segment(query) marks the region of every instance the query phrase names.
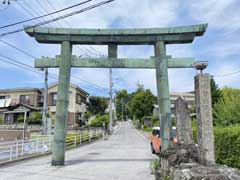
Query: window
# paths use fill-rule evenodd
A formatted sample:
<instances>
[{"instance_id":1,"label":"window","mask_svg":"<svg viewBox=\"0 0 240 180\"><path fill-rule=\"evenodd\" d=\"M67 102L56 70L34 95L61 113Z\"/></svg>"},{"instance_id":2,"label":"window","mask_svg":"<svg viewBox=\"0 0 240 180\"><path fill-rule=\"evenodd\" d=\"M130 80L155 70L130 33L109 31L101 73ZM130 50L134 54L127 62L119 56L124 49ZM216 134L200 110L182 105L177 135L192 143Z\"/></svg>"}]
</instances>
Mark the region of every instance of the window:
<instances>
[{"instance_id":1,"label":"window","mask_svg":"<svg viewBox=\"0 0 240 180\"><path fill-rule=\"evenodd\" d=\"M13 124L13 114L6 114L5 117L5 124Z\"/></svg>"},{"instance_id":2,"label":"window","mask_svg":"<svg viewBox=\"0 0 240 180\"><path fill-rule=\"evenodd\" d=\"M81 104L81 97L78 93L76 96L76 102L77 104Z\"/></svg>"},{"instance_id":3,"label":"window","mask_svg":"<svg viewBox=\"0 0 240 180\"><path fill-rule=\"evenodd\" d=\"M82 120L82 113L77 113L77 120L80 121Z\"/></svg>"},{"instance_id":4,"label":"window","mask_svg":"<svg viewBox=\"0 0 240 180\"><path fill-rule=\"evenodd\" d=\"M20 98L20 103L29 105L30 103L30 96L28 95L21 95Z\"/></svg>"},{"instance_id":5,"label":"window","mask_svg":"<svg viewBox=\"0 0 240 180\"><path fill-rule=\"evenodd\" d=\"M57 101L57 93L53 93L52 96L52 105L55 106Z\"/></svg>"},{"instance_id":6,"label":"window","mask_svg":"<svg viewBox=\"0 0 240 180\"><path fill-rule=\"evenodd\" d=\"M84 97L79 94L77 94L76 97L76 103L79 104L83 104L81 103L85 104L86 102L86 97Z\"/></svg>"},{"instance_id":7,"label":"window","mask_svg":"<svg viewBox=\"0 0 240 180\"><path fill-rule=\"evenodd\" d=\"M85 104L86 104L86 98L84 97L82 97L81 102Z\"/></svg>"},{"instance_id":8,"label":"window","mask_svg":"<svg viewBox=\"0 0 240 180\"><path fill-rule=\"evenodd\" d=\"M4 96L0 96L0 99L9 99L11 97L8 95Z\"/></svg>"}]
</instances>

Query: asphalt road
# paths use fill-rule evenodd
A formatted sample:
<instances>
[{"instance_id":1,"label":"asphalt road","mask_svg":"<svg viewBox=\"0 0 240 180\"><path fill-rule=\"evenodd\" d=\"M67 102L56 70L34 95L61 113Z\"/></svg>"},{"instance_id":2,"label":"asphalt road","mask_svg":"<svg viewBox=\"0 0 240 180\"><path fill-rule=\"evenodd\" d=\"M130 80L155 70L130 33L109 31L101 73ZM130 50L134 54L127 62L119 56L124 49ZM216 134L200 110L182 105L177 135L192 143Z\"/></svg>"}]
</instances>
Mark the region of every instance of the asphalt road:
<instances>
[{"instance_id":1,"label":"asphalt road","mask_svg":"<svg viewBox=\"0 0 240 180\"><path fill-rule=\"evenodd\" d=\"M124 122L119 125L112 136L107 140L103 140L66 152L66 165L63 167L51 167L50 165L51 157L49 156L30 160L6 167L0 167L0 180L61 180L65 179L74 180L126 180L153 180L155 176L151 175L150 164L151 160L153 157L150 152L149 141L142 136L136 129L134 129L130 123Z\"/></svg>"}]
</instances>

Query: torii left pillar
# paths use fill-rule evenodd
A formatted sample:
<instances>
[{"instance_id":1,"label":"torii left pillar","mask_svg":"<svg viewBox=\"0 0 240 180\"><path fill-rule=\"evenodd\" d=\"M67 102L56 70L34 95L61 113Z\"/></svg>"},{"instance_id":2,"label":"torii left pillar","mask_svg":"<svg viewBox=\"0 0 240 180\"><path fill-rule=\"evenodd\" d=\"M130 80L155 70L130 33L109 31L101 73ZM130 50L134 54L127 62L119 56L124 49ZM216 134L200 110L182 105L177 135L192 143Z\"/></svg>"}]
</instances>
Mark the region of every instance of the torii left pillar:
<instances>
[{"instance_id":1,"label":"torii left pillar","mask_svg":"<svg viewBox=\"0 0 240 180\"><path fill-rule=\"evenodd\" d=\"M170 95L169 91L168 70L168 62L166 54L166 46L163 40L158 42L157 41L154 47L155 51L155 55L156 61L155 59L156 74L157 90L158 98L160 125L160 136L162 141L161 150L162 151L168 148L170 140L170 132L172 128L171 116Z\"/></svg>"},{"instance_id":2,"label":"torii left pillar","mask_svg":"<svg viewBox=\"0 0 240 180\"><path fill-rule=\"evenodd\" d=\"M62 166L64 165L65 157L65 146L66 128L68 116L69 94L69 88L70 80L71 68L72 46L72 44L68 41L63 41L61 45L61 59L59 73L59 77L58 90L57 97L56 110L57 108L56 115L55 128L53 144L52 151L52 165L55 166Z\"/></svg>"}]
</instances>

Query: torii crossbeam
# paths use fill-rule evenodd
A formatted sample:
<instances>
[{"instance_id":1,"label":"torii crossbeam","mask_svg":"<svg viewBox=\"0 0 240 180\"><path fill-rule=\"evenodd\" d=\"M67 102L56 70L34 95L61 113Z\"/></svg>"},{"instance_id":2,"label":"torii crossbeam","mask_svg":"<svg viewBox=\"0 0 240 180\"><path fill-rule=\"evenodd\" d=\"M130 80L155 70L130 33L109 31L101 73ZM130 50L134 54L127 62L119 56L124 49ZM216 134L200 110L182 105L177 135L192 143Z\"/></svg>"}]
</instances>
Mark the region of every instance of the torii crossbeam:
<instances>
[{"instance_id":1,"label":"torii crossbeam","mask_svg":"<svg viewBox=\"0 0 240 180\"><path fill-rule=\"evenodd\" d=\"M195 37L203 35L207 27L207 24L198 24L200 25L184 26L167 28L121 29L75 29L57 28L35 27L26 27L25 32L36 39L40 43L61 44L61 55L53 59L44 58L36 60L35 67L59 67L59 78L57 100L57 106L55 127L52 157L52 165L64 165L65 155L65 146L66 126L69 94L68 90L69 88L71 67L89 67L94 68L98 67L107 68L156 68L157 87L159 110L159 115L161 122L160 130L162 139L161 150L164 150L168 147L170 139L171 119L167 115L171 113L170 104L168 73L168 67L183 68L188 68L193 67L194 60L185 58L179 59L169 58L166 54L166 44L174 44L191 43ZM146 59L117 59L117 45L154 45L154 58ZM74 44L95 45L108 45L108 59L83 59L72 56L72 47Z\"/></svg>"},{"instance_id":2,"label":"torii crossbeam","mask_svg":"<svg viewBox=\"0 0 240 180\"><path fill-rule=\"evenodd\" d=\"M81 58L76 56L72 56L71 61L71 67L88 68L128 68L149 69L155 69L155 63L156 59L155 58L145 59L137 59L131 58L133 59L123 58L125 59L117 58ZM174 58L168 57L168 68L192 68L196 62L194 58ZM49 58L45 57L38 59L35 60L35 67L38 68L56 68L60 67L60 63L62 59L61 56L56 56L56 58Z\"/></svg>"}]
</instances>

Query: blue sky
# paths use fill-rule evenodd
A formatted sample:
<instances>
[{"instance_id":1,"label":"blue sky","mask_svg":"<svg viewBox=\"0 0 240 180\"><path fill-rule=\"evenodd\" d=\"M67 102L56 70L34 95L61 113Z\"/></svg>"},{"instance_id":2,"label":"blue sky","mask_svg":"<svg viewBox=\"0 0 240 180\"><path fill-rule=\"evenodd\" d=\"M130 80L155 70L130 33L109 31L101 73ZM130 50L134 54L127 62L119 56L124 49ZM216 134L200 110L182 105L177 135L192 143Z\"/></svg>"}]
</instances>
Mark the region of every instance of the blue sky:
<instances>
[{"instance_id":1,"label":"blue sky","mask_svg":"<svg viewBox=\"0 0 240 180\"><path fill-rule=\"evenodd\" d=\"M240 53L240 1L236 0L186 0L182 1L178 0L115 0L115 2L79 15L47 25L49 27L100 28L142 28L174 26L189 25L203 23L208 23L208 29L203 37L196 38L192 44L178 45L167 45L167 54L176 57L193 57L198 60L205 60L209 62L209 66L205 71L214 76L216 81L220 87L229 86L239 88L240 84L240 73L236 73L232 75L227 75L230 73L240 71L239 51ZM18 2L12 2L8 9L3 10L7 6L0 4L0 26L29 18L33 15L37 16L43 14L47 11L52 13L53 9L60 9L78 3L78 0L18 0ZM43 87L43 75L21 69L9 64L0 61L0 88L35 87ZM92 95L102 95L107 96L109 82L108 75L109 69L74 69L72 71L72 76L71 81L86 90ZM114 89L118 90L124 88L130 91L134 91L138 82L150 89L156 94L155 70L149 70L113 69ZM22 32L0 38L28 52L37 57L45 56L52 57L60 53L60 45L52 45L40 44L23 32ZM195 69L169 69L170 91L184 92L193 90L193 80L196 73ZM149 46L119 46L119 57L139 57L146 58L153 55L153 47ZM33 66L34 59L27 56L0 42L0 55L4 55ZM107 46L82 46L81 48L91 49L92 47L102 54L107 54ZM81 55L85 53L84 50L74 47L73 52L74 55ZM10 28L0 29L0 33L23 27L19 25ZM51 74L58 74L58 69L50 69ZM39 21L35 21L24 24L31 25ZM49 78L49 84L57 80ZM102 0L93 0L89 5ZM51 18L58 16L54 14ZM25 10L21 7L25 7L28 11Z\"/></svg>"}]
</instances>

